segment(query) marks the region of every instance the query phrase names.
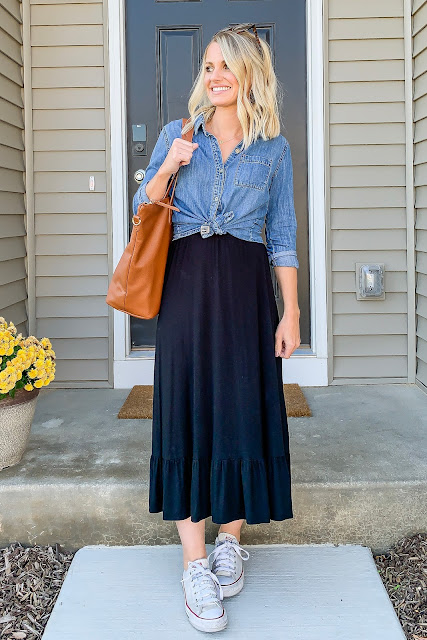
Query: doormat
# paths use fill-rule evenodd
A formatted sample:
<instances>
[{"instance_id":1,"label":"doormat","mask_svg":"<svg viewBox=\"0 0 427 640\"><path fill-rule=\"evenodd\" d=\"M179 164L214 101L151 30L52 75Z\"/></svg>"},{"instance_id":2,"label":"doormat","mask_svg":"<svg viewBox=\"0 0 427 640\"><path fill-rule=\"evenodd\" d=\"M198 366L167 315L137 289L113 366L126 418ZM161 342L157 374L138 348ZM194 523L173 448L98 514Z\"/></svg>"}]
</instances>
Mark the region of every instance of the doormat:
<instances>
[{"instance_id":1,"label":"doormat","mask_svg":"<svg viewBox=\"0 0 427 640\"><path fill-rule=\"evenodd\" d=\"M135 385L130 392L118 413L117 417L123 419L152 419L153 391L153 385ZM283 385L287 415L289 417L311 417L312 415L310 408L299 384L295 383L288 383Z\"/></svg>"}]
</instances>

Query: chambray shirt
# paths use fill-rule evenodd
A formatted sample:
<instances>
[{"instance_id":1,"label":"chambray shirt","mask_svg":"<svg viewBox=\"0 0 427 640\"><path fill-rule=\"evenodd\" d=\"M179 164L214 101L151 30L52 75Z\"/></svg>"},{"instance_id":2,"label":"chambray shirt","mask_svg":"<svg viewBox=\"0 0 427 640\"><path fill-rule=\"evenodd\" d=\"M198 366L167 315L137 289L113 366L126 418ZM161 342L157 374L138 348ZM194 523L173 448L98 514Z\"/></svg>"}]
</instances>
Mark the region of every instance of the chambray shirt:
<instances>
[{"instance_id":1,"label":"chambray shirt","mask_svg":"<svg viewBox=\"0 0 427 640\"><path fill-rule=\"evenodd\" d=\"M173 203L180 211L172 211L173 241L194 233L201 233L203 238L227 233L244 240L263 243L262 231L265 222L266 247L269 263L274 266L290 266L299 267L296 251L296 233L297 225L294 206L293 185L293 172L290 146L285 137L280 134L271 140L263 140L260 135L244 152L241 147L243 140L233 149L224 164L217 138L205 128L204 114L200 113L196 119L193 134L193 141L200 145L194 150L190 163L179 168ZM181 136L182 119L169 121L162 129L154 148L143 179L133 199L133 212L137 212L138 204L149 201L145 187L164 161L174 139Z\"/></svg>"}]
</instances>

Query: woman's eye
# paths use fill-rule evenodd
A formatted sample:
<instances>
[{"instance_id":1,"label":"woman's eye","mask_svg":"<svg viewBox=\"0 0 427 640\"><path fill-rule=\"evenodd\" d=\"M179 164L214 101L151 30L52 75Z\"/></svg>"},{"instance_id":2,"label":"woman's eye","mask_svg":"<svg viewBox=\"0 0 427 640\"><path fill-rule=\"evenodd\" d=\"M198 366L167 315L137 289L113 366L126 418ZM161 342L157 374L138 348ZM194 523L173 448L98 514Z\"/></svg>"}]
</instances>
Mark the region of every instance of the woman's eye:
<instances>
[{"instance_id":1,"label":"woman's eye","mask_svg":"<svg viewBox=\"0 0 427 640\"><path fill-rule=\"evenodd\" d=\"M210 65L209 65L205 67L206 72L207 71L211 68ZM228 65L224 63L224 67L228 69Z\"/></svg>"}]
</instances>

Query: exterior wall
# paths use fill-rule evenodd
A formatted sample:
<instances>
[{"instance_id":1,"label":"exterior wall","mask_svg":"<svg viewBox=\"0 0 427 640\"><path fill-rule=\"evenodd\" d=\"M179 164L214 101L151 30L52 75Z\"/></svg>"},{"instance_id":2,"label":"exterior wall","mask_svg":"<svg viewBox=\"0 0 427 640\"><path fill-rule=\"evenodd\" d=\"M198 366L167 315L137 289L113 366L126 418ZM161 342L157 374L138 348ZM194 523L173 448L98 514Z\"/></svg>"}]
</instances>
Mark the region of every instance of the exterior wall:
<instances>
[{"instance_id":1,"label":"exterior wall","mask_svg":"<svg viewBox=\"0 0 427 640\"><path fill-rule=\"evenodd\" d=\"M403 0L324 0L328 18L328 46L329 141L331 285L332 383L371 381L405 381L408 375L405 166L405 117ZM35 213L35 263L36 335L50 337L57 354L57 377L52 386L111 386L111 311L105 303L111 242L107 200L107 154L105 71L106 12L102 1L31 0L31 37ZM418 378L426 377L427 306L426 233L425 212L422 208L423 180L423 122L420 114L417 121L416 170L417 187L418 311ZM386 300L362 302L355 299L355 261L384 261L386 272ZM424 30L414 34L415 67L422 69ZM414 29L426 12L424 0L414 0ZM415 96L415 112L422 114L423 95ZM89 193L89 175L95 176L96 190ZM423 78L421 70L415 83L421 93Z\"/></svg>"},{"instance_id":2,"label":"exterior wall","mask_svg":"<svg viewBox=\"0 0 427 640\"><path fill-rule=\"evenodd\" d=\"M413 50L414 94L414 151L416 230L416 300L417 322L417 380L427 387L427 0L414 0L413 9Z\"/></svg>"},{"instance_id":3,"label":"exterior wall","mask_svg":"<svg viewBox=\"0 0 427 640\"><path fill-rule=\"evenodd\" d=\"M335 383L366 381L405 381L407 377L407 310L405 155L405 109L403 0L329 0L329 61L328 65L330 166L330 224L333 379ZM384 262L386 299L382 301L357 301L355 294L355 262Z\"/></svg>"},{"instance_id":4,"label":"exterior wall","mask_svg":"<svg viewBox=\"0 0 427 640\"><path fill-rule=\"evenodd\" d=\"M109 361L109 308L105 302L108 284L108 254L106 172L106 105L104 55L104 13L102 0L68 3L61 0L31 0L31 40L34 166L34 196L36 272L35 285L37 335L50 337L57 356L56 380L50 386L113 386L110 375L112 354ZM95 176L95 191L89 192L89 176Z\"/></svg>"},{"instance_id":5,"label":"exterior wall","mask_svg":"<svg viewBox=\"0 0 427 640\"><path fill-rule=\"evenodd\" d=\"M21 4L19 0L0 0L0 314L8 321L12 321L23 335L28 335L27 316L26 245L24 181L23 177L24 165L23 119L22 36Z\"/></svg>"}]
</instances>

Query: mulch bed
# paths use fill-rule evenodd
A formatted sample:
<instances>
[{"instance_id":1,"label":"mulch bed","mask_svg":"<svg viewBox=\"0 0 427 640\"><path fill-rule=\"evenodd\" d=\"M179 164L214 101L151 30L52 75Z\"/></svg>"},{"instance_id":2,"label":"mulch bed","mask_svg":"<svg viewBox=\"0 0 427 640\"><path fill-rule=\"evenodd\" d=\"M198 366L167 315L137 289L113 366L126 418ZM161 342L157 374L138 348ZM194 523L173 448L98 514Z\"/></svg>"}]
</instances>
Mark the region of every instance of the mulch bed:
<instances>
[{"instance_id":1,"label":"mulch bed","mask_svg":"<svg viewBox=\"0 0 427 640\"><path fill-rule=\"evenodd\" d=\"M419 533L412 536L405 537L398 541L386 554L373 556L384 585L408 640L427 640L427 533Z\"/></svg>"},{"instance_id":2,"label":"mulch bed","mask_svg":"<svg viewBox=\"0 0 427 640\"><path fill-rule=\"evenodd\" d=\"M0 638L19 640L33 640L41 637L50 615L75 552L66 552L60 545L48 546L37 545L26 547L16 542L0 550ZM385 554L373 556L381 578L408 640L427 640L427 533L419 533L402 539Z\"/></svg>"},{"instance_id":3,"label":"mulch bed","mask_svg":"<svg viewBox=\"0 0 427 640\"><path fill-rule=\"evenodd\" d=\"M39 545L25 547L16 542L0 550L0 638L22 640L41 638L69 567L75 553L67 553L57 543L54 547Z\"/></svg>"}]
</instances>

